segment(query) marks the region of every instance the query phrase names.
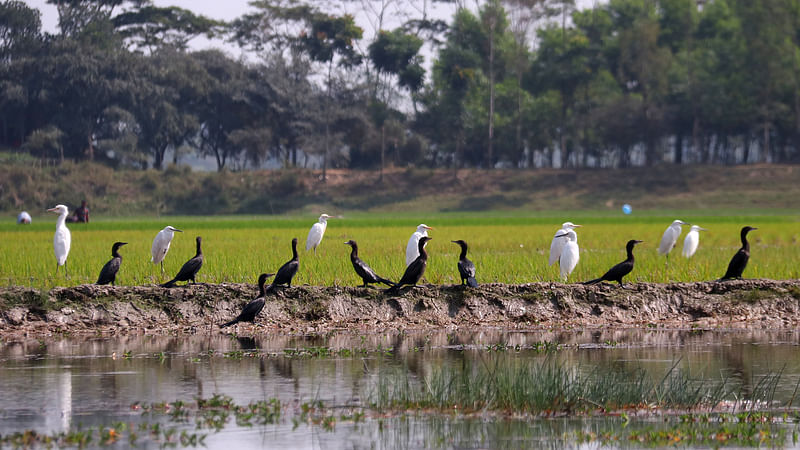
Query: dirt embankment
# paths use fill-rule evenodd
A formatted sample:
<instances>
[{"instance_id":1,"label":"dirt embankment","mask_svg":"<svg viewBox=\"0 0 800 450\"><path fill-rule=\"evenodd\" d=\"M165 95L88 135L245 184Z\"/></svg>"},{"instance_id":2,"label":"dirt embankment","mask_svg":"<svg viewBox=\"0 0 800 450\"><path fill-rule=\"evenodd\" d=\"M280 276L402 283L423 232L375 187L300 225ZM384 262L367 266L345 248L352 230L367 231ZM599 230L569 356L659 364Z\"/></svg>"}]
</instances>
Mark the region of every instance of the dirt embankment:
<instances>
[{"instance_id":1,"label":"dirt embankment","mask_svg":"<svg viewBox=\"0 0 800 450\"><path fill-rule=\"evenodd\" d=\"M379 290L349 287L293 287L269 296L255 326L247 324L227 329L245 334L273 331L311 333L339 329L376 330L414 328L501 326L523 328L556 326L617 327L659 325L673 326L786 328L800 325L800 280L742 280L740 281L661 284L636 284L625 290L613 285L590 286L537 283L518 285L488 284L475 289L465 289L459 286L421 286L396 295L388 295ZM85 285L42 292L26 288L0 288L0 336L10 338L14 336L59 333L192 333L219 332L218 324L235 317L245 303L254 298L255 286L243 284L219 284L164 289L156 286L120 287Z\"/></svg>"}]
</instances>

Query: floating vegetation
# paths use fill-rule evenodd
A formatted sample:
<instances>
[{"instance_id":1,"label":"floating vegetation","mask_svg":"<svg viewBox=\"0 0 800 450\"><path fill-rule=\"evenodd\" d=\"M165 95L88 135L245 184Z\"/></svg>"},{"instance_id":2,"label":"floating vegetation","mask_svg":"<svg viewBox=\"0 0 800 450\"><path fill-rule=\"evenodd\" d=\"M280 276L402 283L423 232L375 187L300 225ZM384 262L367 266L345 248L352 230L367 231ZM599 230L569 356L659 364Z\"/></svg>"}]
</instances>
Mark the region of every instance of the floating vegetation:
<instances>
[{"instance_id":1,"label":"floating vegetation","mask_svg":"<svg viewBox=\"0 0 800 450\"><path fill-rule=\"evenodd\" d=\"M148 424L143 422L137 426L123 422L118 422L110 426L102 426L76 429L52 434L39 433L33 430L27 430L0 436L0 447L24 448L53 447L73 447L82 448L104 446L110 446L126 441L131 447L135 447L143 440L148 440L163 446L173 446L190 447L205 446L205 434L191 433L186 430L179 431L176 427L165 427L158 423Z\"/></svg>"},{"instance_id":2,"label":"floating vegetation","mask_svg":"<svg viewBox=\"0 0 800 450\"><path fill-rule=\"evenodd\" d=\"M437 367L420 379L404 371L379 372L366 397L374 408L412 410L425 409L470 412L487 410L516 413L559 414L582 413L595 410L612 411L626 408L694 410L698 408L753 409L771 404L781 373L773 374L761 378L749 394L729 388L727 379L709 380L704 377L693 377L690 371L678 368L676 363L662 377L654 377L642 368L625 369L614 367L592 368L570 368L553 360L524 362L495 359L496 360L465 361L461 367Z\"/></svg>"},{"instance_id":3,"label":"floating vegetation","mask_svg":"<svg viewBox=\"0 0 800 450\"><path fill-rule=\"evenodd\" d=\"M742 413L738 414L686 414L659 426L649 426L639 429L630 429L624 425L617 429L592 432L580 430L574 433L577 443L593 443L598 442L604 445L612 445L631 444L652 447L679 446L696 446L717 448L721 446L780 447L785 446L790 430L792 434L792 441L796 443L798 439L798 414Z\"/></svg>"}]
</instances>

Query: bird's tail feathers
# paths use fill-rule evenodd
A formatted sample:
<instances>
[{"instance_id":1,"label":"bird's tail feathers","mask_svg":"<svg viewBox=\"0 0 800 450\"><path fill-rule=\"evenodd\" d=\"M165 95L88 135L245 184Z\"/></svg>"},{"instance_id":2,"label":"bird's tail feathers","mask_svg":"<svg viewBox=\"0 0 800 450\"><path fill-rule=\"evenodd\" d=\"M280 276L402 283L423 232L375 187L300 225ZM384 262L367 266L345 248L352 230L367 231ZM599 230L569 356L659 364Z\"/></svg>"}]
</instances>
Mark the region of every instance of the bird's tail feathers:
<instances>
[{"instance_id":1,"label":"bird's tail feathers","mask_svg":"<svg viewBox=\"0 0 800 450\"><path fill-rule=\"evenodd\" d=\"M220 328L224 328L235 324L239 322L238 317L237 318L233 320L220 325Z\"/></svg>"},{"instance_id":2,"label":"bird's tail feathers","mask_svg":"<svg viewBox=\"0 0 800 450\"><path fill-rule=\"evenodd\" d=\"M175 284L177 281L178 280L174 279L160 285L162 287L167 288L171 288L175 286Z\"/></svg>"},{"instance_id":3,"label":"bird's tail feathers","mask_svg":"<svg viewBox=\"0 0 800 450\"><path fill-rule=\"evenodd\" d=\"M591 280L583 282L580 284L587 285L591 285L596 284L602 281L602 277L600 278L598 278Z\"/></svg>"},{"instance_id":4,"label":"bird's tail feathers","mask_svg":"<svg viewBox=\"0 0 800 450\"><path fill-rule=\"evenodd\" d=\"M467 285L471 287L478 287L478 283L475 277L468 277L467 280Z\"/></svg>"},{"instance_id":5,"label":"bird's tail feathers","mask_svg":"<svg viewBox=\"0 0 800 450\"><path fill-rule=\"evenodd\" d=\"M382 283L387 285L388 286L393 287L397 284L389 280L378 276L377 279Z\"/></svg>"}]
</instances>

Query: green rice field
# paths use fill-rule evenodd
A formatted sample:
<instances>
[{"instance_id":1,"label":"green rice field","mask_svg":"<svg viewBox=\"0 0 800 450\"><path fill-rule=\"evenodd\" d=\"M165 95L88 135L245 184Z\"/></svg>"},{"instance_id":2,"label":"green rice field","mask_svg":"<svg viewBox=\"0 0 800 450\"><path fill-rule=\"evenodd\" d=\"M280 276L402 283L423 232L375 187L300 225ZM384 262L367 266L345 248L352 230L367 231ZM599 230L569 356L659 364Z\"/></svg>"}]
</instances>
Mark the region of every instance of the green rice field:
<instances>
[{"instance_id":1,"label":"green rice field","mask_svg":"<svg viewBox=\"0 0 800 450\"><path fill-rule=\"evenodd\" d=\"M350 248L342 243L351 238L359 243L360 256L381 275L396 280L403 274L406 242L420 222L432 226L428 268L425 279L432 284L451 284L459 282L456 265L460 248L449 241L463 238L470 246L469 258L476 262L478 282L521 283L543 281L559 281L558 266L547 266L550 241L562 222L569 221L583 225L578 231L581 260L569 280L574 283L597 277L625 257L624 245L630 238L646 241L635 249L636 267L626 282L685 282L717 279L724 274L729 260L740 246L739 229L746 224L760 228L750 233L751 261L744 274L746 278L800 279L800 214L788 211L638 211L631 215L578 212L521 213L505 212L414 214L353 214L330 219L323 241L316 254L304 251L306 235L318 216L256 216L95 218L90 224L68 224L73 236L68 262L69 278L60 271L56 277L52 243L56 215L35 216L33 225L19 227L10 219L0 225L0 285L44 288L94 283L109 255L113 241L129 242L120 251L124 259L116 283L122 285L139 285L166 282L195 251L194 236L203 236L205 263L198 276L198 283L254 282L260 272L274 272L291 257L290 240L296 236L300 242L300 269L293 284L326 285L360 285L348 258ZM656 251L663 231L676 218L710 229L701 233L698 251L690 261L680 256L680 250L689 227L685 226L667 267ZM168 224L186 231L177 233L165 262L166 275L150 262L150 247L157 232Z\"/></svg>"}]
</instances>

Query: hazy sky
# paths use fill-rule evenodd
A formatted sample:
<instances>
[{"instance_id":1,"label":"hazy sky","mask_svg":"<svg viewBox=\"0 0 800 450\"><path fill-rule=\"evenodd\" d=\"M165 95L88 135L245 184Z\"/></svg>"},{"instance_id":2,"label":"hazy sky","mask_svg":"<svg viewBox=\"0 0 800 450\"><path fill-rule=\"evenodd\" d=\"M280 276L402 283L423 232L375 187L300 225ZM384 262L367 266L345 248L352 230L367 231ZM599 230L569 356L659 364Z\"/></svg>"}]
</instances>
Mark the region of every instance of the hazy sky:
<instances>
[{"instance_id":1,"label":"hazy sky","mask_svg":"<svg viewBox=\"0 0 800 450\"><path fill-rule=\"evenodd\" d=\"M153 0L157 6L178 6L212 18L229 21L234 19L252 10L249 4L249 0ZM375 5L380 5L380 1L365 2L357 1L344 1L320 1L318 5L331 12L342 13L349 13L355 16L357 22L365 31L365 38L376 35L374 16L364 11L363 4L368 3ZM408 6L409 3L422 4L422 0L414 2L399 2L395 5L405 5L402 9L398 6L390 9L385 16L383 29L392 29L397 27L409 17L421 17L422 13ZM55 6L47 4L45 0L25 0L29 6L39 9L42 13L42 21L44 30L48 32L57 32L58 15ZM430 17L441 19L449 22L455 10L454 3L429 2L427 13ZM210 46L219 46L219 43L210 43L206 38L200 37L192 41L190 45L194 48L204 48ZM604 3L606 0L577 0L578 8L586 8L598 3ZM224 46L230 50L236 50L230 46Z\"/></svg>"}]
</instances>

